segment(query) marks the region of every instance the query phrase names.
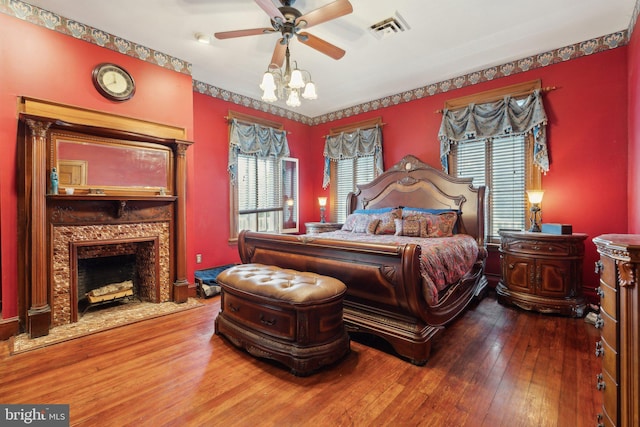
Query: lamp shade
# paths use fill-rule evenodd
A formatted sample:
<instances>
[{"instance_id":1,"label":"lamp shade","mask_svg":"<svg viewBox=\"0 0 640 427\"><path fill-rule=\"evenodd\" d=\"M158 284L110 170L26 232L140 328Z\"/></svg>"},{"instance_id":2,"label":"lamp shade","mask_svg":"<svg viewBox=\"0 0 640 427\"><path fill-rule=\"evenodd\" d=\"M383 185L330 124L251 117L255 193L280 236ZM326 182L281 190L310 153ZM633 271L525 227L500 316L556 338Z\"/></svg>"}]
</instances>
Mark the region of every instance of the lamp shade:
<instances>
[{"instance_id":1,"label":"lamp shade","mask_svg":"<svg viewBox=\"0 0 640 427\"><path fill-rule=\"evenodd\" d=\"M291 90L291 91L286 101L286 105L290 106L291 107L297 107L301 105L301 102L297 90Z\"/></svg>"},{"instance_id":2,"label":"lamp shade","mask_svg":"<svg viewBox=\"0 0 640 427\"><path fill-rule=\"evenodd\" d=\"M306 84L302 97L310 100L317 99L317 95L315 85L313 82L310 82Z\"/></svg>"},{"instance_id":3,"label":"lamp shade","mask_svg":"<svg viewBox=\"0 0 640 427\"><path fill-rule=\"evenodd\" d=\"M321 207L325 207L327 202L327 197L318 197L318 202Z\"/></svg>"},{"instance_id":4,"label":"lamp shade","mask_svg":"<svg viewBox=\"0 0 640 427\"><path fill-rule=\"evenodd\" d=\"M270 91L274 92L276 88L276 84L275 83L273 74L271 72L267 71L268 72L265 72L263 76L262 81L259 87L264 91Z\"/></svg>"},{"instance_id":5,"label":"lamp shade","mask_svg":"<svg viewBox=\"0 0 640 427\"><path fill-rule=\"evenodd\" d=\"M543 197L544 191L542 190L528 190L527 192L528 198L530 203L535 204L537 204L541 203Z\"/></svg>"},{"instance_id":6,"label":"lamp shade","mask_svg":"<svg viewBox=\"0 0 640 427\"><path fill-rule=\"evenodd\" d=\"M299 89L305 86L301 71L297 68L292 71L290 80L288 85L292 88L297 89Z\"/></svg>"},{"instance_id":7,"label":"lamp shade","mask_svg":"<svg viewBox=\"0 0 640 427\"><path fill-rule=\"evenodd\" d=\"M264 89L264 92L262 96L262 100L266 102L273 102L277 101L277 97L275 93L275 88L271 88L269 89Z\"/></svg>"}]
</instances>

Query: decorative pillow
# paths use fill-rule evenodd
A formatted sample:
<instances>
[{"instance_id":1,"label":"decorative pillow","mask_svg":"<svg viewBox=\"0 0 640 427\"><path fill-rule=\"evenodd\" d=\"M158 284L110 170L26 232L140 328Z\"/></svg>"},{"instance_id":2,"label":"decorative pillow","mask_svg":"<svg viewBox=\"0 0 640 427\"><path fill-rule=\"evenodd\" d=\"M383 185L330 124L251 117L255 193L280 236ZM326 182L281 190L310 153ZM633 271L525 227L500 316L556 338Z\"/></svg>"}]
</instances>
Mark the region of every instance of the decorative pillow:
<instances>
[{"instance_id":1,"label":"decorative pillow","mask_svg":"<svg viewBox=\"0 0 640 427\"><path fill-rule=\"evenodd\" d=\"M401 236L418 237L427 236L427 225L428 221L421 219L401 219L397 218L394 222L395 222L395 229L396 227L395 235Z\"/></svg>"},{"instance_id":2,"label":"decorative pillow","mask_svg":"<svg viewBox=\"0 0 640 427\"><path fill-rule=\"evenodd\" d=\"M453 236L454 229L458 216L457 212L445 212L447 213L435 214L426 214L430 216L428 227L428 233L426 237L448 237Z\"/></svg>"},{"instance_id":3,"label":"decorative pillow","mask_svg":"<svg viewBox=\"0 0 640 427\"><path fill-rule=\"evenodd\" d=\"M341 229L345 231L353 231L353 229L358 218L362 214L353 213L349 215L348 215Z\"/></svg>"},{"instance_id":4,"label":"decorative pillow","mask_svg":"<svg viewBox=\"0 0 640 427\"><path fill-rule=\"evenodd\" d=\"M377 227L380 221L378 218L374 218L370 215L359 215L354 225L352 232L357 233L361 233L374 234Z\"/></svg>"},{"instance_id":5,"label":"decorative pillow","mask_svg":"<svg viewBox=\"0 0 640 427\"><path fill-rule=\"evenodd\" d=\"M375 234L380 235L391 235L395 234L396 230L395 223L395 219L401 218L401 209L395 209L391 211L381 214L375 214L375 217L380 220L380 221L376 229Z\"/></svg>"},{"instance_id":6,"label":"decorative pillow","mask_svg":"<svg viewBox=\"0 0 640 427\"><path fill-rule=\"evenodd\" d=\"M384 213L391 212L397 209L398 208L391 207L387 207L389 208L369 209L357 209L353 211L353 213L370 214L380 214Z\"/></svg>"}]
</instances>

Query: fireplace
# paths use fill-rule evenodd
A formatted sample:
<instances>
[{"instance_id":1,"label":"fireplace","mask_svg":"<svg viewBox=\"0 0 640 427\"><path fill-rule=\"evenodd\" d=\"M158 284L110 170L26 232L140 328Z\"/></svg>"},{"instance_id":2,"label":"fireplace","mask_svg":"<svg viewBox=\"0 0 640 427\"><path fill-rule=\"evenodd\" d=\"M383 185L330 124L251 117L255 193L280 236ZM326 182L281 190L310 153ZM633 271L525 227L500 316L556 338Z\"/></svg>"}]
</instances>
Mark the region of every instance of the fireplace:
<instances>
[{"instance_id":1,"label":"fireplace","mask_svg":"<svg viewBox=\"0 0 640 427\"><path fill-rule=\"evenodd\" d=\"M183 303L195 289L186 279L186 151L191 142L183 140L186 135L185 129L23 97L20 99L19 158L21 175L18 180L20 236L19 265L19 322L32 338L47 335L51 327L76 322L79 316L78 303L90 289L103 279L87 279L87 269L99 269L95 275L109 281L132 280L134 293L140 299L157 303L168 301ZM117 258L111 262L128 265L110 279L103 269L114 270L100 265L113 256ZM53 185L53 167L59 171L60 189ZM74 192L61 191L70 186Z\"/></svg>"}]
</instances>

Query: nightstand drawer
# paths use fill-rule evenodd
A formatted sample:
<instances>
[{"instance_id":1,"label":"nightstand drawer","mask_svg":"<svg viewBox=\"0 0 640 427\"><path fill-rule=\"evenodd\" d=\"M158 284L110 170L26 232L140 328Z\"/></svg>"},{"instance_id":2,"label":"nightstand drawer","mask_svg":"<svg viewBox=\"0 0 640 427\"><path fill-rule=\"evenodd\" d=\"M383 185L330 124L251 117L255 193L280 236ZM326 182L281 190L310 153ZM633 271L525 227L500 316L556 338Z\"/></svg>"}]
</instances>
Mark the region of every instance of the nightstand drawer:
<instances>
[{"instance_id":1,"label":"nightstand drawer","mask_svg":"<svg viewBox=\"0 0 640 427\"><path fill-rule=\"evenodd\" d=\"M601 265L600 272L601 276L600 279L607 285L612 288L615 288L616 284L616 267L615 262L612 258L606 257L601 257L600 261Z\"/></svg>"},{"instance_id":2,"label":"nightstand drawer","mask_svg":"<svg viewBox=\"0 0 640 427\"><path fill-rule=\"evenodd\" d=\"M503 249L508 250L514 253L532 254L541 255L549 255L566 256L570 254L569 246L566 242L544 241L527 239L529 240L521 240L515 239L508 242L503 242Z\"/></svg>"},{"instance_id":3,"label":"nightstand drawer","mask_svg":"<svg viewBox=\"0 0 640 427\"><path fill-rule=\"evenodd\" d=\"M610 376L614 377L618 367L617 365L618 355L615 349L610 346L607 342L603 340L602 343L602 348L603 352L602 357L602 366L603 372L607 372Z\"/></svg>"}]
</instances>

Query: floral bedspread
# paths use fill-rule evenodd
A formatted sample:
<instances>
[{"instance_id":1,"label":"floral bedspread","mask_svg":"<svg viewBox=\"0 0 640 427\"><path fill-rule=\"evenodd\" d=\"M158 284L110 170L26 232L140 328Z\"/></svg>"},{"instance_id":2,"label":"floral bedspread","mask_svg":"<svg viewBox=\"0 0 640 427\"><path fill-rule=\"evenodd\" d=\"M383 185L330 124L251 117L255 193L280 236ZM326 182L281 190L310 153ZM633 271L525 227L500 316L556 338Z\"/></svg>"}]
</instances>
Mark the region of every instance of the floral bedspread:
<instances>
[{"instance_id":1,"label":"floral bedspread","mask_svg":"<svg viewBox=\"0 0 640 427\"><path fill-rule=\"evenodd\" d=\"M423 296L430 305L437 304L438 300L438 294L450 284L455 283L469 271L478 258L480 250L474 238L464 234L458 234L451 237L429 238L423 238L389 235L376 235L340 230L321 234L322 238L328 238L361 242L366 242L390 244L418 243L421 247L421 256L420 263L423 282ZM479 255L484 257L484 252Z\"/></svg>"}]
</instances>

